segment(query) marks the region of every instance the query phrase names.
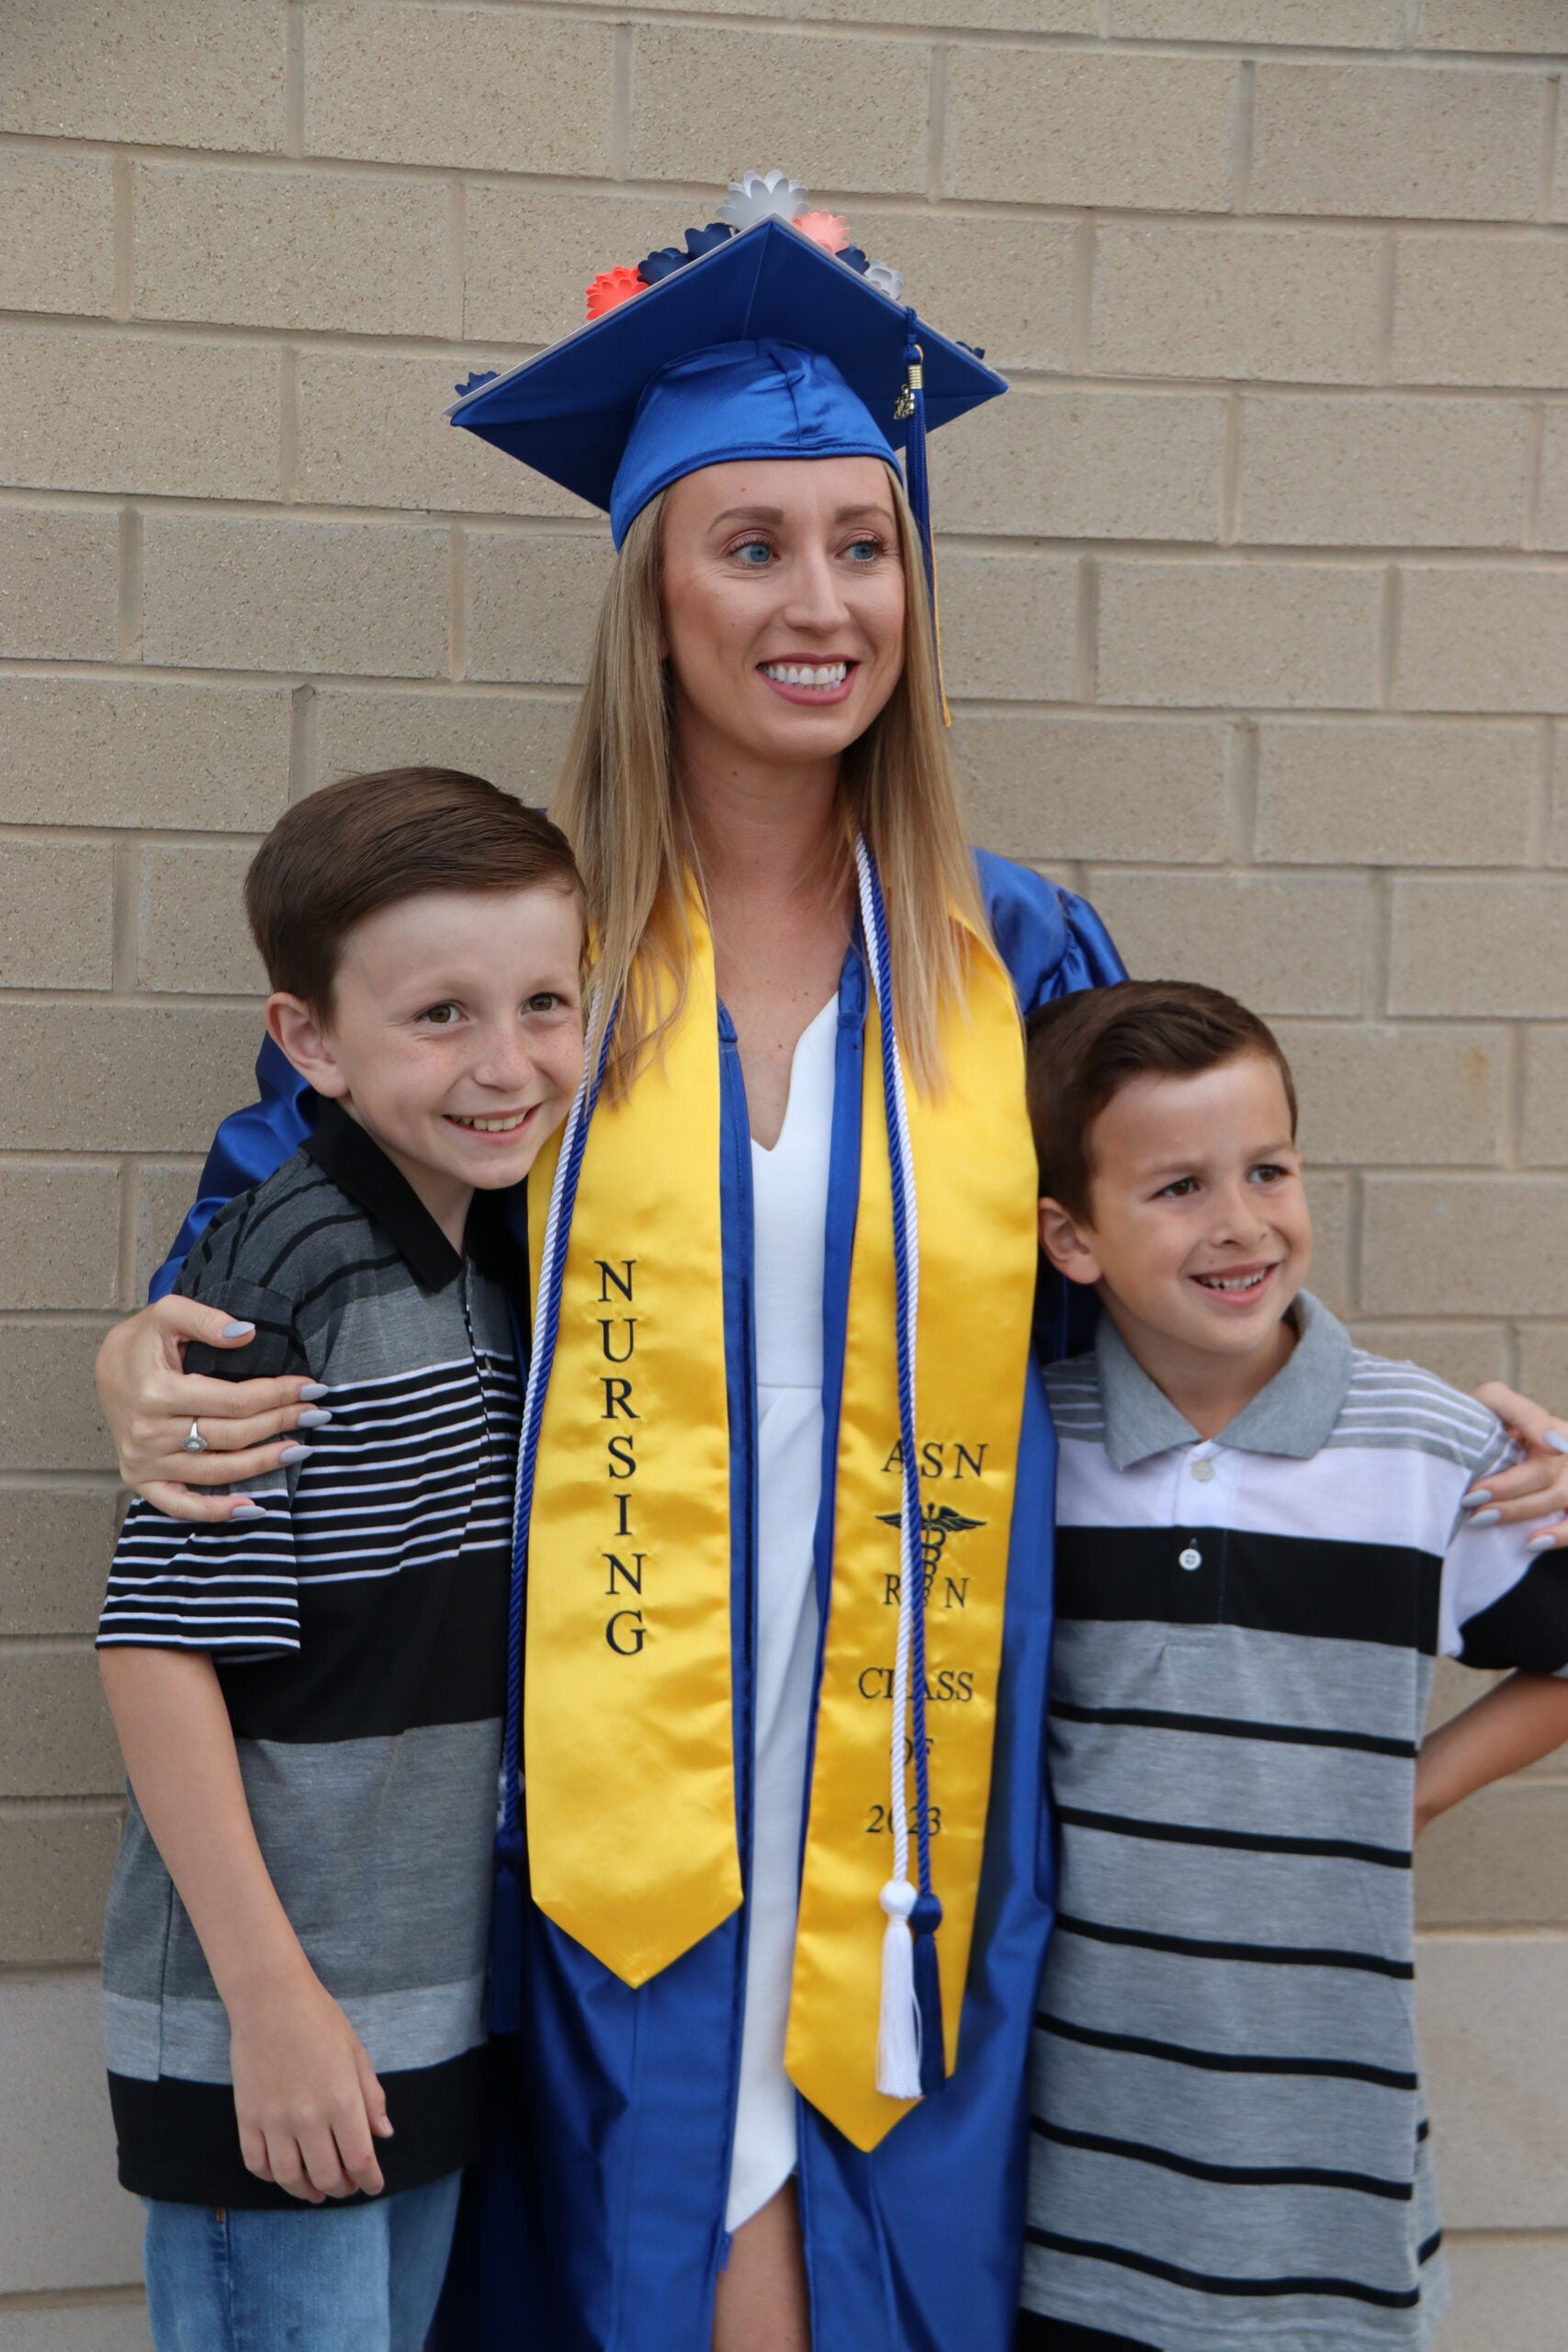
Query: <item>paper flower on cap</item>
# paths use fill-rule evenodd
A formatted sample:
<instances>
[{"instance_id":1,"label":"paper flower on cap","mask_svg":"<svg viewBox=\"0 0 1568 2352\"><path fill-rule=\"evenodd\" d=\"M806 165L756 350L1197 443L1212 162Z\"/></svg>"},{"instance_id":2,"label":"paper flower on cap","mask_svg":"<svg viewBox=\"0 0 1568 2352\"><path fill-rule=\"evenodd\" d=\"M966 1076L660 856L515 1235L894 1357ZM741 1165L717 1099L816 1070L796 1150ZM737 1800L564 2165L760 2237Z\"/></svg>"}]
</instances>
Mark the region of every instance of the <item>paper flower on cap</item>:
<instances>
[{"instance_id":1,"label":"paper flower on cap","mask_svg":"<svg viewBox=\"0 0 1568 2352\"><path fill-rule=\"evenodd\" d=\"M740 232L772 217L792 223L810 207L807 189L777 167L763 174L746 172L739 181L730 181L727 198L716 208L718 220Z\"/></svg>"},{"instance_id":2,"label":"paper flower on cap","mask_svg":"<svg viewBox=\"0 0 1568 2352\"><path fill-rule=\"evenodd\" d=\"M687 265L692 256L679 248L670 247L649 253L637 266L637 274L645 285L653 285Z\"/></svg>"},{"instance_id":3,"label":"paper flower on cap","mask_svg":"<svg viewBox=\"0 0 1568 2352\"><path fill-rule=\"evenodd\" d=\"M684 233L688 259L697 260L728 241L736 233L732 227L722 221L712 221L703 228L688 228Z\"/></svg>"},{"instance_id":4,"label":"paper flower on cap","mask_svg":"<svg viewBox=\"0 0 1568 2352\"><path fill-rule=\"evenodd\" d=\"M895 302L901 301L905 283L903 274L887 265L880 262L871 262L866 265L864 273L867 282L877 290Z\"/></svg>"},{"instance_id":5,"label":"paper flower on cap","mask_svg":"<svg viewBox=\"0 0 1568 2352\"><path fill-rule=\"evenodd\" d=\"M635 267L618 266L601 273L592 281L586 291L586 316L591 322L645 290L646 283Z\"/></svg>"},{"instance_id":6,"label":"paper flower on cap","mask_svg":"<svg viewBox=\"0 0 1568 2352\"><path fill-rule=\"evenodd\" d=\"M455 385L454 389L460 400L466 398L487 383L495 380L498 371L493 369L472 371L464 382Z\"/></svg>"},{"instance_id":7,"label":"paper flower on cap","mask_svg":"<svg viewBox=\"0 0 1568 2352\"><path fill-rule=\"evenodd\" d=\"M818 210L810 210L798 215L792 223L798 232L833 255L840 254L850 243L848 226L843 217Z\"/></svg>"}]
</instances>

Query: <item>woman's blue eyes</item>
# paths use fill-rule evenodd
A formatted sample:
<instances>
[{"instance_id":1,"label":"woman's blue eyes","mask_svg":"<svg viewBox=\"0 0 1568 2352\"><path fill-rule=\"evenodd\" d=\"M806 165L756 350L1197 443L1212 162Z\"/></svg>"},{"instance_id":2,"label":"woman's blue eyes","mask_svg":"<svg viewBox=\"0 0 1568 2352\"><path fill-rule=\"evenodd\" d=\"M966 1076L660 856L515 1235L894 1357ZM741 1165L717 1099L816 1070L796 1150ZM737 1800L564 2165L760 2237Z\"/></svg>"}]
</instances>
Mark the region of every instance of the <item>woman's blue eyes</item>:
<instances>
[{"instance_id":1,"label":"woman's blue eyes","mask_svg":"<svg viewBox=\"0 0 1568 2352\"><path fill-rule=\"evenodd\" d=\"M769 541L758 538L736 544L729 551L744 568L761 570L772 562L776 551ZM873 537L851 541L842 551L852 558L855 568L867 568L884 553L882 542Z\"/></svg>"}]
</instances>

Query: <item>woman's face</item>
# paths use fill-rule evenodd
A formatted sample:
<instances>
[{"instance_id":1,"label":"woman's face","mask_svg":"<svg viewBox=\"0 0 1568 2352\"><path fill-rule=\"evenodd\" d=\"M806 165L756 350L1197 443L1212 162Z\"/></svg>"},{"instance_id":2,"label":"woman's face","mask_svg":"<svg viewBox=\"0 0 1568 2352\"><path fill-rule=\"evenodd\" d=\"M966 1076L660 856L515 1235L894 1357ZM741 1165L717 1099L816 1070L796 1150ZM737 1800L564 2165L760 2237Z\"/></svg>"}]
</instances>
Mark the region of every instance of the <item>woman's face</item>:
<instances>
[{"instance_id":1,"label":"woman's face","mask_svg":"<svg viewBox=\"0 0 1568 2352\"><path fill-rule=\"evenodd\" d=\"M682 478L665 494L661 587L662 638L676 687L676 726L688 759L787 764L837 758L885 707L903 668L906 592L888 468L874 458L729 461Z\"/></svg>"}]
</instances>

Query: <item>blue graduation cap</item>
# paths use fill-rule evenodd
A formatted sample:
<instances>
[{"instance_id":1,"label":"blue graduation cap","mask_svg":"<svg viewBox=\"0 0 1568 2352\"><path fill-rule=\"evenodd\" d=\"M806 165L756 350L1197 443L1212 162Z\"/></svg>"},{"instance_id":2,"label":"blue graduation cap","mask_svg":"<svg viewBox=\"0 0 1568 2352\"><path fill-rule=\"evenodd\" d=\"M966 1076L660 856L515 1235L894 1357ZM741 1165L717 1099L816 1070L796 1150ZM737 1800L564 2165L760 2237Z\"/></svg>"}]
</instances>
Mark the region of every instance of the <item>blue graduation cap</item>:
<instances>
[{"instance_id":1,"label":"blue graduation cap","mask_svg":"<svg viewBox=\"0 0 1568 2352\"><path fill-rule=\"evenodd\" d=\"M805 190L775 171L733 183L718 220L637 266L604 272L589 289L590 323L547 351L501 375L470 379L448 417L609 514L617 547L636 515L663 487L701 468L739 458L906 455L906 480L934 591L924 435L1008 389L978 353L935 332L901 301L902 278L852 247L841 220L809 209Z\"/></svg>"}]
</instances>

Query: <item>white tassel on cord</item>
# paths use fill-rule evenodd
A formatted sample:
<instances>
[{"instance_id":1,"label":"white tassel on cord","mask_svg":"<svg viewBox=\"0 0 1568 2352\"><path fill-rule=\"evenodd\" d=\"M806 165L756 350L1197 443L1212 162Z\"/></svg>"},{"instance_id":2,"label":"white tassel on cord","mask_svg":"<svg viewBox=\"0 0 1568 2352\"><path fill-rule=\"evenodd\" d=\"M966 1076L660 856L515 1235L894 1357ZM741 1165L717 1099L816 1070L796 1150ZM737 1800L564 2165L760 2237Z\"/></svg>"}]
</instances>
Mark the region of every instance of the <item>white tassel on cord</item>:
<instances>
[{"instance_id":1,"label":"white tassel on cord","mask_svg":"<svg viewBox=\"0 0 1568 2352\"><path fill-rule=\"evenodd\" d=\"M881 1890L880 1902L886 1922L883 1938L876 2081L878 2093L900 2099L920 2098L920 2020L914 1983L914 1944L909 1920L918 1893L909 1878L907 1779L908 1687L913 1610L923 1601L923 1572L917 1464L905 1463L900 1519L901 1580L892 1701L889 1823L893 1838L893 1875ZM897 1152L903 1172L911 1272L903 1340L914 1382L919 1256L913 1163L901 1069L895 1066L895 1132L889 1135L889 1150ZM873 988L884 1023L892 1021L892 1008L882 1003L877 970L878 922L864 841L856 842L862 921Z\"/></svg>"},{"instance_id":2,"label":"white tassel on cord","mask_svg":"<svg viewBox=\"0 0 1568 2352\"><path fill-rule=\"evenodd\" d=\"M879 2093L899 2099L918 2099L920 2096L920 2030L913 1973L913 1937L908 1923L917 1891L907 1878L890 1880L882 1889L880 1902L886 1917L882 1953L880 2013L876 2059L876 2087Z\"/></svg>"}]
</instances>

